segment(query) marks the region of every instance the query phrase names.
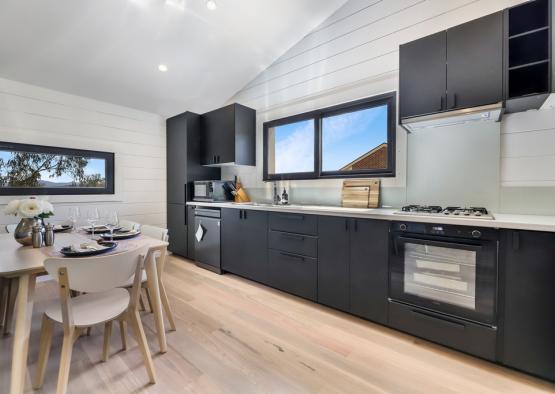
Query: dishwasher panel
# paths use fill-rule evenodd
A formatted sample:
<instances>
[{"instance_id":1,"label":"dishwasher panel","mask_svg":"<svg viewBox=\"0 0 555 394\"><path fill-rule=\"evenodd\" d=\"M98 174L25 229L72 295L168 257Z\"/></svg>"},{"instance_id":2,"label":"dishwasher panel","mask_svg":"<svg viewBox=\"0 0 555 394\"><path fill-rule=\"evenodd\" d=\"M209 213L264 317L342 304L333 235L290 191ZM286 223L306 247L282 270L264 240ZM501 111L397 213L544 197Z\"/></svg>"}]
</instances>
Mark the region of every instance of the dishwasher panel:
<instances>
[{"instance_id":1,"label":"dishwasher panel","mask_svg":"<svg viewBox=\"0 0 555 394\"><path fill-rule=\"evenodd\" d=\"M195 213L194 240L195 240L195 259L198 265L202 267L221 274L220 238L220 210L210 209L202 209L196 208Z\"/></svg>"}]
</instances>

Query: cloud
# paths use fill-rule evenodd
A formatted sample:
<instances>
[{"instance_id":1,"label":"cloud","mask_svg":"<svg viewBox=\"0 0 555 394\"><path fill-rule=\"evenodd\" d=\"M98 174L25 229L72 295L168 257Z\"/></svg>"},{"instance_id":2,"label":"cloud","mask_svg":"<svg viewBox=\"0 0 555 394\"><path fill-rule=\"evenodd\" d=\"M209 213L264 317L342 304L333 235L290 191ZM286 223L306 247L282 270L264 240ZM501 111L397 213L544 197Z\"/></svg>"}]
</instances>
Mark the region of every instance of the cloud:
<instances>
[{"instance_id":1,"label":"cloud","mask_svg":"<svg viewBox=\"0 0 555 394\"><path fill-rule=\"evenodd\" d=\"M333 144L347 139L353 135L364 131L370 127L387 109L386 105L362 110L329 117L323 119L323 130L325 138L324 141L325 144Z\"/></svg>"},{"instance_id":2,"label":"cloud","mask_svg":"<svg viewBox=\"0 0 555 394\"><path fill-rule=\"evenodd\" d=\"M276 153L275 164L275 170L276 174L283 173L309 172L314 170L314 131L312 121L305 121L291 132L292 133L276 143L275 151ZM276 128L276 134L280 131Z\"/></svg>"}]
</instances>

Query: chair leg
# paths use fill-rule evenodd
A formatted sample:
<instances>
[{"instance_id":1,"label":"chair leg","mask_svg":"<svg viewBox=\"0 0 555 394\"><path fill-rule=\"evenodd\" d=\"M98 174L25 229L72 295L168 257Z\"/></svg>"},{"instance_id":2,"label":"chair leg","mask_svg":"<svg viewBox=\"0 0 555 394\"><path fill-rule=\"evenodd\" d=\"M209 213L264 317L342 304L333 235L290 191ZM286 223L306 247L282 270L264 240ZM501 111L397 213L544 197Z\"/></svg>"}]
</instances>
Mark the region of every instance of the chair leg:
<instances>
[{"instance_id":1,"label":"chair leg","mask_svg":"<svg viewBox=\"0 0 555 394\"><path fill-rule=\"evenodd\" d=\"M68 333L64 333L60 363L57 386L57 394L66 394L68 384L72 353L73 348L73 344L75 340L75 329L72 328Z\"/></svg>"},{"instance_id":2,"label":"chair leg","mask_svg":"<svg viewBox=\"0 0 555 394\"><path fill-rule=\"evenodd\" d=\"M150 351L147 343L146 338L140 317L138 311L129 311L128 314L131 326L133 330L135 338L139 346L139 348L142 354L145 365L149 378L150 383L156 383L156 379L154 367Z\"/></svg>"},{"instance_id":3,"label":"chair leg","mask_svg":"<svg viewBox=\"0 0 555 394\"><path fill-rule=\"evenodd\" d=\"M52 338L53 330L53 321L44 314L42 320L41 334L37 366L37 370L33 384L33 389L38 389L42 387L44 380L47 363L51 347Z\"/></svg>"},{"instance_id":4,"label":"chair leg","mask_svg":"<svg viewBox=\"0 0 555 394\"><path fill-rule=\"evenodd\" d=\"M143 300L142 293L141 291L141 294L139 296L139 300L140 308L142 311L146 311L146 308Z\"/></svg>"},{"instance_id":5,"label":"chair leg","mask_svg":"<svg viewBox=\"0 0 555 394\"><path fill-rule=\"evenodd\" d=\"M7 297L5 293L6 293L7 287L8 282L10 279L2 277L1 279L0 277L0 326L4 327L5 321L6 310L7 304Z\"/></svg>"},{"instance_id":6,"label":"chair leg","mask_svg":"<svg viewBox=\"0 0 555 394\"><path fill-rule=\"evenodd\" d=\"M176 329L173 314L171 310L169 302L165 288L162 282L163 281L159 281L159 287L162 304L167 318L169 322L171 331L175 331Z\"/></svg>"},{"instance_id":7,"label":"chair leg","mask_svg":"<svg viewBox=\"0 0 555 394\"><path fill-rule=\"evenodd\" d=\"M92 327L88 327L86 330L86 336L90 336L91 335L91 331Z\"/></svg>"},{"instance_id":8,"label":"chair leg","mask_svg":"<svg viewBox=\"0 0 555 394\"><path fill-rule=\"evenodd\" d=\"M3 335L8 335L12 329L13 317L16 299L18 287L18 280L10 279L8 283L6 306L6 313L4 323L3 331Z\"/></svg>"},{"instance_id":9,"label":"chair leg","mask_svg":"<svg viewBox=\"0 0 555 394\"><path fill-rule=\"evenodd\" d=\"M102 362L106 362L107 361L109 357L110 345L110 341L112 330L112 321L109 321L105 323L103 350Z\"/></svg>"},{"instance_id":10,"label":"chair leg","mask_svg":"<svg viewBox=\"0 0 555 394\"><path fill-rule=\"evenodd\" d=\"M150 313L153 313L154 309L153 309L151 297L149 289L146 287L144 287L147 299L149 306Z\"/></svg>"},{"instance_id":11,"label":"chair leg","mask_svg":"<svg viewBox=\"0 0 555 394\"><path fill-rule=\"evenodd\" d=\"M120 333L122 346L122 350L127 350L127 321L122 319L123 320L119 320Z\"/></svg>"}]
</instances>

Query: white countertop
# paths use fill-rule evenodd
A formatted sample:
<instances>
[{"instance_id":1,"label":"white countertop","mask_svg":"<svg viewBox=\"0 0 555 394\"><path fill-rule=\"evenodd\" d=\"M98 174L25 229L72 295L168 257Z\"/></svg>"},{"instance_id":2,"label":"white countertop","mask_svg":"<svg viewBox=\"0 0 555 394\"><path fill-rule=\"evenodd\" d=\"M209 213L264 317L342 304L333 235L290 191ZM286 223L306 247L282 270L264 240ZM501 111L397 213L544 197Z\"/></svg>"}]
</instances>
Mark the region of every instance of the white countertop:
<instances>
[{"instance_id":1,"label":"white countertop","mask_svg":"<svg viewBox=\"0 0 555 394\"><path fill-rule=\"evenodd\" d=\"M436 216L425 216L405 215L393 214L399 209L383 208L372 209L350 208L335 206L300 205L277 206L269 204L220 202L188 202L187 205L211 207L243 209L282 212L312 214L334 216L342 216L394 221L404 221L430 223L461 225L496 228L555 232L555 216L527 215L493 213L495 220L485 219L464 218L451 216L440 217Z\"/></svg>"}]
</instances>

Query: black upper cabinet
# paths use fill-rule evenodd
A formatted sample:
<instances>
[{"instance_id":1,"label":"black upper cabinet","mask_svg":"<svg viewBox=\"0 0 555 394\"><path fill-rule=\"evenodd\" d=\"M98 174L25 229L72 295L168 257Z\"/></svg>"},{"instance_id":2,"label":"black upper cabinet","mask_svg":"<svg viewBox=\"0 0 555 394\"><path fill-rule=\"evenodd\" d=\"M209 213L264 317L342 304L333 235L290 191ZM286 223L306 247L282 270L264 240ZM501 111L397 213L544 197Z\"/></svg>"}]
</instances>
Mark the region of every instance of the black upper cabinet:
<instances>
[{"instance_id":1,"label":"black upper cabinet","mask_svg":"<svg viewBox=\"0 0 555 394\"><path fill-rule=\"evenodd\" d=\"M458 109L497 103L503 101L503 12L498 12L400 46L400 117L405 118Z\"/></svg>"},{"instance_id":2,"label":"black upper cabinet","mask_svg":"<svg viewBox=\"0 0 555 394\"><path fill-rule=\"evenodd\" d=\"M268 213L264 211L258 211L229 208L225 208L221 210L222 219L221 224L221 239L222 269L229 272L263 283L267 282L268 261Z\"/></svg>"},{"instance_id":3,"label":"black upper cabinet","mask_svg":"<svg viewBox=\"0 0 555 394\"><path fill-rule=\"evenodd\" d=\"M249 165L254 166L256 163L255 157L256 133L256 111L250 108L237 104L231 104L231 105L203 114L201 120L202 134L201 159L203 165L217 165L229 163L240 165Z\"/></svg>"},{"instance_id":4,"label":"black upper cabinet","mask_svg":"<svg viewBox=\"0 0 555 394\"><path fill-rule=\"evenodd\" d=\"M555 332L555 315L553 306L555 298L555 233L507 230L502 232L500 254L500 276L502 293L501 298L504 302L502 306L501 333L502 342L501 351L501 361L506 365L555 381L555 348L553 344L553 336Z\"/></svg>"},{"instance_id":5,"label":"black upper cabinet","mask_svg":"<svg viewBox=\"0 0 555 394\"><path fill-rule=\"evenodd\" d=\"M445 109L446 79L446 35L443 31L400 46L400 85L399 89L400 111L401 118L409 117L440 112Z\"/></svg>"},{"instance_id":6,"label":"black upper cabinet","mask_svg":"<svg viewBox=\"0 0 555 394\"><path fill-rule=\"evenodd\" d=\"M324 216L318 217L318 233L319 237L318 248L318 302L344 311L349 311L349 259L350 255L349 248L349 225L351 219L338 217Z\"/></svg>"},{"instance_id":7,"label":"black upper cabinet","mask_svg":"<svg viewBox=\"0 0 555 394\"><path fill-rule=\"evenodd\" d=\"M448 110L465 108L498 103L503 100L503 12L498 12L447 30L447 97L446 104Z\"/></svg>"},{"instance_id":8,"label":"black upper cabinet","mask_svg":"<svg viewBox=\"0 0 555 394\"><path fill-rule=\"evenodd\" d=\"M373 220L353 219L351 224L350 241L350 308L352 313L383 324L387 323L388 291L388 258L389 222L380 220Z\"/></svg>"}]
</instances>

